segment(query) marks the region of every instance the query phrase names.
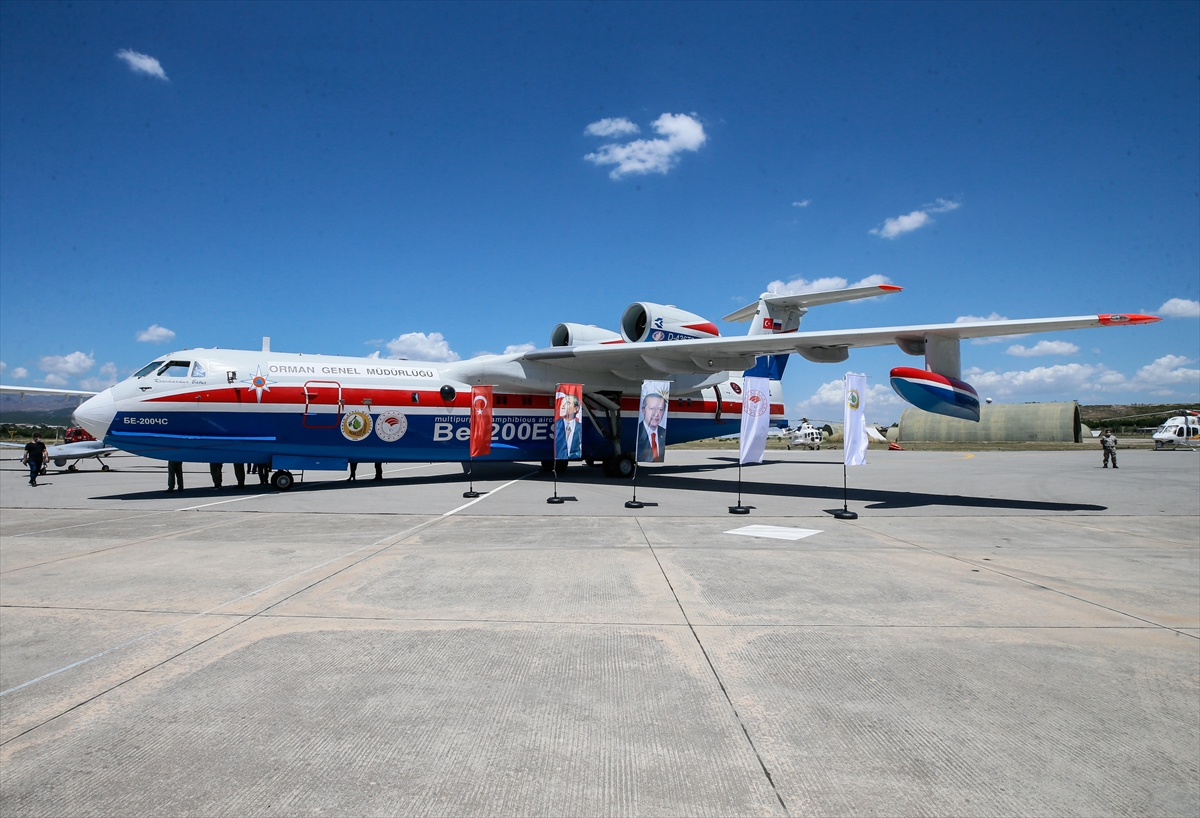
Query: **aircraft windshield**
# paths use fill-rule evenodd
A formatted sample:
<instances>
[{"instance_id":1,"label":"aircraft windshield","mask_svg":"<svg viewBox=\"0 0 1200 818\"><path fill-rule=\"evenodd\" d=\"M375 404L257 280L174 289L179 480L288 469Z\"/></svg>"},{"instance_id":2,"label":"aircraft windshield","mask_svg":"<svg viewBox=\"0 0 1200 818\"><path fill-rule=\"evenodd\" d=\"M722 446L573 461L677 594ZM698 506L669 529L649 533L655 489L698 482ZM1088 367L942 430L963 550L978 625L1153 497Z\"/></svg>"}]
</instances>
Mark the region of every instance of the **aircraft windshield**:
<instances>
[{"instance_id":1,"label":"aircraft windshield","mask_svg":"<svg viewBox=\"0 0 1200 818\"><path fill-rule=\"evenodd\" d=\"M191 364L191 361L170 361L161 368L157 374L162 377L179 378L183 378L188 376Z\"/></svg>"},{"instance_id":2,"label":"aircraft windshield","mask_svg":"<svg viewBox=\"0 0 1200 818\"><path fill-rule=\"evenodd\" d=\"M143 377L162 365L163 361L162 360L158 360L152 362L136 372L132 377L137 378Z\"/></svg>"}]
</instances>

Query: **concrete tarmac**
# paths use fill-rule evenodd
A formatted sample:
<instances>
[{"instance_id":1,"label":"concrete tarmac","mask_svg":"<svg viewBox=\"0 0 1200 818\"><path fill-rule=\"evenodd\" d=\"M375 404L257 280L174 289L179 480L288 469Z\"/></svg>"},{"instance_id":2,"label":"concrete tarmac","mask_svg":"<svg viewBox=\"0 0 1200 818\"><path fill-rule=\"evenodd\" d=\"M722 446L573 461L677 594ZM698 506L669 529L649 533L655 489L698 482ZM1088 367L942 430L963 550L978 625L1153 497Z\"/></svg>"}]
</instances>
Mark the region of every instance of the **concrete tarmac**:
<instances>
[{"instance_id":1,"label":"concrete tarmac","mask_svg":"<svg viewBox=\"0 0 1200 818\"><path fill-rule=\"evenodd\" d=\"M741 490L750 516L729 515L737 489L736 452L669 450L668 463L639 471L637 499L658 504L628 511L632 487L577 464L557 483L564 505L549 505L551 478L522 463L478 471L479 501L463 500L466 478L457 464L393 464L382 481L310 474L289 494L249 486L213 490L205 466L188 466L185 492L167 494L165 464L120 455L106 474L86 460L78 473L52 473L31 489L16 461L0 462L0 812L7 816L154 815L1200 815L1200 453L1121 450L1119 471L1102 470L1099 452L871 452L869 466L849 469L849 523L829 516L842 505L841 452L769 452L768 463L742 469Z\"/></svg>"}]
</instances>

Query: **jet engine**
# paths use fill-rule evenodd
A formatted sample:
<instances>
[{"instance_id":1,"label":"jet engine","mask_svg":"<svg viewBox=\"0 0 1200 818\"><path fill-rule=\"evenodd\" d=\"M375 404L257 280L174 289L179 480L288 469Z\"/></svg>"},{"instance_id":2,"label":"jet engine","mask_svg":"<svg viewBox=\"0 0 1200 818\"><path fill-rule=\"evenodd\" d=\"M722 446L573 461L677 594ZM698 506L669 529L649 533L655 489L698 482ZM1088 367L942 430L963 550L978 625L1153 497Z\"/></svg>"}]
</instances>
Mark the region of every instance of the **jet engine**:
<instances>
[{"instance_id":1,"label":"jet engine","mask_svg":"<svg viewBox=\"0 0 1200 818\"><path fill-rule=\"evenodd\" d=\"M687 340L719 336L719 331L713 323L702 317L679 309L671 305L663 305L647 302L636 302L625 309L621 321L621 335L628 342Z\"/></svg>"},{"instance_id":2,"label":"jet engine","mask_svg":"<svg viewBox=\"0 0 1200 818\"><path fill-rule=\"evenodd\" d=\"M585 325L574 323L560 323L552 330L550 345L554 347L562 347L593 343L602 343L622 340L621 334L591 325Z\"/></svg>"}]
</instances>

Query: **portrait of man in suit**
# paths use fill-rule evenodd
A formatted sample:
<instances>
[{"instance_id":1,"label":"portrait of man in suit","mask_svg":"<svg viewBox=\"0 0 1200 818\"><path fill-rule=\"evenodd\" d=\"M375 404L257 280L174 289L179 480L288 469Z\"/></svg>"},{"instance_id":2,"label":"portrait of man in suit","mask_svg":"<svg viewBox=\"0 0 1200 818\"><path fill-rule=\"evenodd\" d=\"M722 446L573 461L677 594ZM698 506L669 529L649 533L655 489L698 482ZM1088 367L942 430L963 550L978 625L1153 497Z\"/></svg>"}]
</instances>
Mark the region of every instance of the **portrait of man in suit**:
<instances>
[{"instance_id":1,"label":"portrait of man in suit","mask_svg":"<svg viewBox=\"0 0 1200 818\"><path fill-rule=\"evenodd\" d=\"M666 415L668 399L665 391L652 390L643 395L638 428L636 459L640 462L663 462L666 444Z\"/></svg>"},{"instance_id":2,"label":"portrait of man in suit","mask_svg":"<svg viewBox=\"0 0 1200 818\"><path fill-rule=\"evenodd\" d=\"M577 395L560 391L557 396L558 400L558 418L555 424L554 438L555 442L555 458L559 460L575 460L582 459L582 438L583 430L580 416L580 401Z\"/></svg>"}]
</instances>

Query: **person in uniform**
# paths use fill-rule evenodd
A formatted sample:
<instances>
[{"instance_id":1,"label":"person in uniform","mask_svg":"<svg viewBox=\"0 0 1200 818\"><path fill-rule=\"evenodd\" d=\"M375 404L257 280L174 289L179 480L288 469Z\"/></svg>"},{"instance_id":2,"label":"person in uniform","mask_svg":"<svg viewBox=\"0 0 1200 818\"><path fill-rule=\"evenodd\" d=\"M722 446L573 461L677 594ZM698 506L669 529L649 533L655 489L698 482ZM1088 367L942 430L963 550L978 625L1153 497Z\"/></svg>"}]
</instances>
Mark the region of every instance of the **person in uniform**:
<instances>
[{"instance_id":1,"label":"person in uniform","mask_svg":"<svg viewBox=\"0 0 1200 818\"><path fill-rule=\"evenodd\" d=\"M223 477L222 476L223 464L219 463L210 463L210 472L215 491L221 489Z\"/></svg>"},{"instance_id":2,"label":"person in uniform","mask_svg":"<svg viewBox=\"0 0 1200 818\"><path fill-rule=\"evenodd\" d=\"M1110 458L1114 469L1118 468L1116 451L1118 441L1110 429L1106 429L1100 439L1103 450L1103 468L1108 468Z\"/></svg>"},{"instance_id":3,"label":"person in uniform","mask_svg":"<svg viewBox=\"0 0 1200 818\"><path fill-rule=\"evenodd\" d=\"M167 489L169 492L177 489L182 491L184 487L182 462L178 461L168 461L168 485Z\"/></svg>"}]
</instances>

